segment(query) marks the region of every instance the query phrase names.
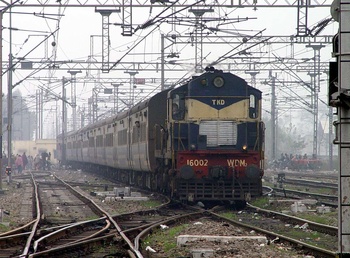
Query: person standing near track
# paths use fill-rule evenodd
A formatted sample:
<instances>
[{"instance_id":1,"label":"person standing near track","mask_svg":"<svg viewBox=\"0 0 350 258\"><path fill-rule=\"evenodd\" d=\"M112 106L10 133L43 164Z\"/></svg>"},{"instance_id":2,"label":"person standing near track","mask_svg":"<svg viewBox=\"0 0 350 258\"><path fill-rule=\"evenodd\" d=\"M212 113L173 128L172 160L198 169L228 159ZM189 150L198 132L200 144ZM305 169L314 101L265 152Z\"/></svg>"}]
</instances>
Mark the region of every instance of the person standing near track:
<instances>
[{"instance_id":1,"label":"person standing near track","mask_svg":"<svg viewBox=\"0 0 350 258\"><path fill-rule=\"evenodd\" d=\"M18 174L21 174L23 170L23 161L21 155L18 155L15 161L15 164L17 168Z\"/></svg>"},{"instance_id":2,"label":"person standing near track","mask_svg":"<svg viewBox=\"0 0 350 258\"><path fill-rule=\"evenodd\" d=\"M41 153L42 163L42 169L45 170L47 169L47 159L49 155L48 154L46 151L44 151Z\"/></svg>"},{"instance_id":3,"label":"person standing near track","mask_svg":"<svg viewBox=\"0 0 350 258\"><path fill-rule=\"evenodd\" d=\"M25 152L24 152L22 156L23 165L23 169L24 171L28 163L28 159Z\"/></svg>"},{"instance_id":4,"label":"person standing near track","mask_svg":"<svg viewBox=\"0 0 350 258\"><path fill-rule=\"evenodd\" d=\"M40 158L39 154L37 154L34 159L34 169L37 170L40 168L41 159Z\"/></svg>"}]
</instances>

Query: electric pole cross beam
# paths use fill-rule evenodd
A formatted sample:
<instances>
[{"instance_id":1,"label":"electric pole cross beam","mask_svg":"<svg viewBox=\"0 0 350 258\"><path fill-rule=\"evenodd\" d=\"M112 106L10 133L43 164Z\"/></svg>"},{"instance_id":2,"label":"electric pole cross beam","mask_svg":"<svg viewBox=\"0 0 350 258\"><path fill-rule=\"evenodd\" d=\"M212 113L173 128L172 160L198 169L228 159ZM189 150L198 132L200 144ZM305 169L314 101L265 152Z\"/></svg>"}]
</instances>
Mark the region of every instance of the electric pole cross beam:
<instances>
[{"instance_id":1,"label":"electric pole cross beam","mask_svg":"<svg viewBox=\"0 0 350 258\"><path fill-rule=\"evenodd\" d=\"M186 0L172 1L163 1L125 0L108 0L104 1L92 0L81 1L77 0L72 0L64 4L65 8L73 7L77 8L84 7L90 7L102 6L108 8L121 8L130 7L135 8L139 7L148 9L153 8L164 9L170 6L178 8L183 8L193 6L193 1ZM218 4L220 8L268 8L272 7L277 8L295 8L301 5L299 1L280 0L272 1L253 1L231 0L221 0L212 2L215 4L206 3L206 7L218 8ZM14 6L19 8L23 7L26 8L30 7L49 8L58 8L62 7L62 2L55 0L27 0L24 4ZM307 0L309 8L319 7L326 8L331 8L331 1L327 0ZM3 4L0 7L6 7L7 5L6 1L2 1Z\"/></svg>"}]
</instances>

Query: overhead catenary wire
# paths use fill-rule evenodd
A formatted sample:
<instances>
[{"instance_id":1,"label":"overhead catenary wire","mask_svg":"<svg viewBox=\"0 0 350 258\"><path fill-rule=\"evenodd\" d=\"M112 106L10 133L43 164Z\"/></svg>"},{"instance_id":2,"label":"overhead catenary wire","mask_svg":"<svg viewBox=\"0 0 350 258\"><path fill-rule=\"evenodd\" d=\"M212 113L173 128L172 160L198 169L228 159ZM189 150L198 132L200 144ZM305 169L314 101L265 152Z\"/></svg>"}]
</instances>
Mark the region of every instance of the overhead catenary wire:
<instances>
[{"instance_id":1,"label":"overhead catenary wire","mask_svg":"<svg viewBox=\"0 0 350 258\"><path fill-rule=\"evenodd\" d=\"M44 42L55 33L58 29L57 30L52 33L51 33L43 40L33 48L25 55L24 54L23 59L29 55L31 53ZM18 61L11 65L11 67L8 67L4 72L3 70L2 76L3 76L10 70L14 69L14 67L22 60L18 60Z\"/></svg>"}]
</instances>

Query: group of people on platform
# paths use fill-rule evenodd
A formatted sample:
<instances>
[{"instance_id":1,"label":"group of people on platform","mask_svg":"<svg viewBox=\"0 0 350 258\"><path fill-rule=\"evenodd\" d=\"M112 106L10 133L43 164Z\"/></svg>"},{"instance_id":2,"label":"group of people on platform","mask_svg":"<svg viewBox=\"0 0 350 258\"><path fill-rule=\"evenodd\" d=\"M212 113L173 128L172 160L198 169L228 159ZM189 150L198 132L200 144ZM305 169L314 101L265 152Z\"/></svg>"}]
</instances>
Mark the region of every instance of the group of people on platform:
<instances>
[{"instance_id":1,"label":"group of people on platform","mask_svg":"<svg viewBox=\"0 0 350 258\"><path fill-rule=\"evenodd\" d=\"M17 171L18 174L22 174L23 170L28 169L33 170L31 169L40 170L49 170L51 166L51 153L46 153L48 152L44 151L34 157L30 155L27 156L25 152L21 155L20 154L14 155L12 155L11 160L12 170L13 172ZM7 168L5 167L8 166L8 160L6 154L3 153L2 159L3 161L3 168Z\"/></svg>"}]
</instances>

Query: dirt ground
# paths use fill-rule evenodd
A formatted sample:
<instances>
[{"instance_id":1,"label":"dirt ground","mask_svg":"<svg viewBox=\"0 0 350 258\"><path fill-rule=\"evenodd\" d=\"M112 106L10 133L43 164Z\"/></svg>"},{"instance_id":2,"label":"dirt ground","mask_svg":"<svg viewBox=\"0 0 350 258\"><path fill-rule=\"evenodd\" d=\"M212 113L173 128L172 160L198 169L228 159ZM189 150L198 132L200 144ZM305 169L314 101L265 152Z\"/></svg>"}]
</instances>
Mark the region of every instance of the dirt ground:
<instances>
[{"instance_id":1,"label":"dirt ground","mask_svg":"<svg viewBox=\"0 0 350 258\"><path fill-rule=\"evenodd\" d=\"M189 242L181 246L177 246L166 252L164 250L164 242L156 242L148 243L151 248L157 252L148 251L145 257L159 258L192 257L230 258L248 258L252 257L265 258L280 258L291 257L289 258L314 257L312 256L306 256L298 253L290 247L278 242L277 240L273 241L270 240L261 242L256 240L239 239L237 240L228 242L212 241L206 241L202 240ZM254 231L249 232L228 224L205 219L191 223L177 235L202 235L225 236L251 236L249 237L260 236ZM167 235L167 229L158 232L160 239L165 239L167 236L161 237L162 234ZM205 256L205 254L201 254L200 250L211 250L210 256ZM173 241L176 242L176 236Z\"/></svg>"}]
</instances>

